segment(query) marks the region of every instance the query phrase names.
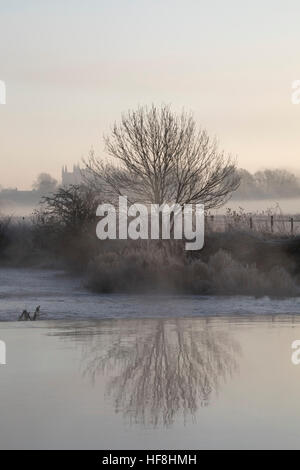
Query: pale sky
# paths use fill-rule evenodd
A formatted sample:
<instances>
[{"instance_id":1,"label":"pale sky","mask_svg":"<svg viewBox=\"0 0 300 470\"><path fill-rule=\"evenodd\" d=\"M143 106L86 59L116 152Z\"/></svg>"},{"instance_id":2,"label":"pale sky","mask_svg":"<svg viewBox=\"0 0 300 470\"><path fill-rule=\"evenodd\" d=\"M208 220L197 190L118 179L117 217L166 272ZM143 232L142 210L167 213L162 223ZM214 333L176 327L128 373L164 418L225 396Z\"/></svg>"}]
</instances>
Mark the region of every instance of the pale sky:
<instances>
[{"instance_id":1,"label":"pale sky","mask_svg":"<svg viewBox=\"0 0 300 470\"><path fill-rule=\"evenodd\" d=\"M7 105L0 105L0 185L7 187L29 188L39 172L48 172L59 179L62 164L70 167L87 155L92 145L100 156L104 150L102 137L122 112L139 104L170 103L176 111L181 109L192 110L198 123L219 139L221 147L238 158L238 165L253 171L264 167L293 169L300 172L300 105L291 105L291 82L300 78L300 1L239 0L79 0L0 0L0 79L7 83Z\"/></svg>"}]
</instances>

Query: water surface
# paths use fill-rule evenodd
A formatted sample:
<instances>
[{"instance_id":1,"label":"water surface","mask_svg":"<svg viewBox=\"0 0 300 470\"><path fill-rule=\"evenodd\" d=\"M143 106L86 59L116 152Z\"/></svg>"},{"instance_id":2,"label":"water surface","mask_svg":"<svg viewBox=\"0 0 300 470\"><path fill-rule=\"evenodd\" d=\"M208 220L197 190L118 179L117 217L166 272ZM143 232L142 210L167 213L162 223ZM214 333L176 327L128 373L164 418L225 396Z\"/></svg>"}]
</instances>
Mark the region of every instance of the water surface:
<instances>
[{"instance_id":1,"label":"water surface","mask_svg":"<svg viewBox=\"0 0 300 470\"><path fill-rule=\"evenodd\" d=\"M298 298L277 299L246 297L98 295L89 292L79 278L67 276L63 271L31 269L0 269L0 339L7 345L7 365L0 365L0 448L45 449L139 449L288 448L300 448L300 367L291 364L292 342L300 337L300 303ZM15 322L22 309L34 310L37 305L41 305L42 319L36 322Z\"/></svg>"},{"instance_id":2,"label":"water surface","mask_svg":"<svg viewBox=\"0 0 300 470\"><path fill-rule=\"evenodd\" d=\"M7 343L7 366L0 366L0 448L43 448L146 449L277 448L300 448L300 367L291 363L291 342L300 338L300 325L297 317L231 317L133 319L72 322L1 323L0 338Z\"/></svg>"}]
</instances>

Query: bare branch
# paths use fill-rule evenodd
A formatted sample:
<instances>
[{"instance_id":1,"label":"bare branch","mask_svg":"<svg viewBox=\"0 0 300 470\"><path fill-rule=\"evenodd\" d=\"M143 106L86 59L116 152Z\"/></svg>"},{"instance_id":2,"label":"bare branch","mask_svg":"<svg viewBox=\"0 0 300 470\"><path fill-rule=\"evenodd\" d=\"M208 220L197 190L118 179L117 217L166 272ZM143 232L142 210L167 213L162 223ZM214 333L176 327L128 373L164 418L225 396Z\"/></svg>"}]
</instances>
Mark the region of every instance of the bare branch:
<instances>
[{"instance_id":1,"label":"bare branch","mask_svg":"<svg viewBox=\"0 0 300 470\"><path fill-rule=\"evenodd\" d=\"M126 195L130 201L161 204L166 203L203 203L207 209L218 207L227 201L231 193L239 187L239 179L234 161L222 151L218 150L217 142L209 137L204 129L197 130L193 115L183 112L179 115L174 114L168 105L164 105L159 108L153 105L149 107L140 107L135 111L130 111L122 115L120 124L114 124L111 136L105 138L106 149L108 154L113 160L113 164L106 164L91 153L86 163L88 171L87 179L91 185L101 187L101 192L112 199L120 195Z\"/></svg>"}]
</instances>

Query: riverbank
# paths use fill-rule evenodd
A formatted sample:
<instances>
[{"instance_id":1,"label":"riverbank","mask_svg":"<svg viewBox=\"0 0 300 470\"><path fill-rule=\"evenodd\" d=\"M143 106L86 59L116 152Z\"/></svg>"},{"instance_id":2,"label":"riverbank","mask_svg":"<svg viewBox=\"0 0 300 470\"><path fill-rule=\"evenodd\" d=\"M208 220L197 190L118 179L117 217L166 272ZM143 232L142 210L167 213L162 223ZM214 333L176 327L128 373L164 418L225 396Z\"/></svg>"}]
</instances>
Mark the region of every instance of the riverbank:
<instances>
[{"instance_id":1,"label":"riverbank","mask_svg":"<svg viewBox=\"0 0 300 470\"><path fill-rule=\"evenodd\" d=\"M199 295L163 294L158 295L148 294L97 294L89 291L84 285L82 278L78 276L72 276L60 270L46 270L27 268L0 268L0 321L16 321L23 310L33 312L37 306L41 306L41 320L74 320L114 318L153 317L180 317L184 316L245 315L250 314L257 315L300 314L300 297L271 298L267 296L262 296L258 298L254 296L203 296Z\"/></svg>"}]
</instances>

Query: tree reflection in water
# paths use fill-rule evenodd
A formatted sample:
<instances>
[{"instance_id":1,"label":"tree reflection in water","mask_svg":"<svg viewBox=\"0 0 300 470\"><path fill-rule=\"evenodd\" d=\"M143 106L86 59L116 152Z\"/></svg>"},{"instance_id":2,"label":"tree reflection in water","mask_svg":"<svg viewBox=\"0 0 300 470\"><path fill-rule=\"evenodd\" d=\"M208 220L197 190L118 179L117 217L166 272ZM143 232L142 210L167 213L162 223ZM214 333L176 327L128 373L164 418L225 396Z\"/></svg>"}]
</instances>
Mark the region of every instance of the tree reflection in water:
<instances>
[{"instance_id":1,"label":"tree reflection in water","mask_svg":"<svg viewBox=\"0 0 300 470\"><path fill-rule=\"evenodd\" d=\"M89 341L85 342L84 353L84 371L94 382L98 374L108 375L107 393L114 402L116 412L122 412L131 422L154 426L162 425L167 426L171 425L180 413L185 421L188 416L194 417L199 407L208 405L213 392L217 392L221 384L239 369L237 359L240 354L240 346L227 331L222 330L207 319L178 319L174 320L154 319L152 320L133 320L116 322L118 326L109 331L109 337L102 331L102 335L88 335Z\"/></svg>"}]
</instances>

